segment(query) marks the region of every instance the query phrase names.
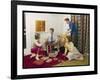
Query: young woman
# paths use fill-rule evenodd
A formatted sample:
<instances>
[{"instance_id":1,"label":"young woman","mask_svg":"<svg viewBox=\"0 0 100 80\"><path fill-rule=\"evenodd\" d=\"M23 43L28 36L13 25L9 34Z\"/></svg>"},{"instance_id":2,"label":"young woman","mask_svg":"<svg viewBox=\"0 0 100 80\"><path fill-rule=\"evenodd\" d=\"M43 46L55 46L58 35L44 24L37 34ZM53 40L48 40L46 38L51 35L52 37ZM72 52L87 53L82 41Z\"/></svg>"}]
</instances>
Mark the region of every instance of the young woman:
<instances>
[{"instance_id":1,"label":"young woman","mask_svg":"<svg viewBox=\"0 0 100 80\"><path fill-rule=\"evenodd\" d=\"M68 52L66 58L67 56L68 60L74 60L72 59L77 60L83 60L83 56L79 51L74 45L75 44L67 39L65 44L65 48L67 51Z\"/></svg>"}]
</instances>

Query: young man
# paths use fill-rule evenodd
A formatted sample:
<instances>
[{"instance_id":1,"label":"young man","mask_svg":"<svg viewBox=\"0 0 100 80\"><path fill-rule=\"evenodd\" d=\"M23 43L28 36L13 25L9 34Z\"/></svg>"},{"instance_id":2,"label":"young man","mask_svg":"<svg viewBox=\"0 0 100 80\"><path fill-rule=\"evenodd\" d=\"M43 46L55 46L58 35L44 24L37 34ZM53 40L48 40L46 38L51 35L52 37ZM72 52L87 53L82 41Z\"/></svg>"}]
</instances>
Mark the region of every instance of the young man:
<instances>
[{"instance_id":1,"label":"young man","mask_svg":"<svg viewBox=\"0 0 100 80\"><path fill-rule=\"evenodd\" d=\"M78 32L76 24L75 24L68 19L70 18L65 18L64 20L66 24L65 27L66 31L68 32L69 30L71 39L73 41L75 46L77 46L77 38ZM68 26L66 26L66 25L67 25ZM66 28L67 27L67 30ZM69 27L69 28L68 29L68 27Z\"/></svg>"},{"instance_id":2,"label":"young man","mask_svg":"<svg viewBox=\"0 0 100 80\"><path fill-rule=\"evenodd\" d=\"M49 34L47 38L46 44L47 48L47 52L49 53L53 53L54 52L54 48L56 41L56 37L54 33L54 28L50 28L49 30Z\"/></svg>"},{"instance_id":3,"label":"young man","mask_svg":"<svg viewBox=\"0 0 100 80\"><path fill-rule=\"evenodd\" d=\"M55 42L56 38L55 40L54 28L50 28L49 32L50 30L48 37L48 42L51 43Z\"/></svg>"}]
</instances>

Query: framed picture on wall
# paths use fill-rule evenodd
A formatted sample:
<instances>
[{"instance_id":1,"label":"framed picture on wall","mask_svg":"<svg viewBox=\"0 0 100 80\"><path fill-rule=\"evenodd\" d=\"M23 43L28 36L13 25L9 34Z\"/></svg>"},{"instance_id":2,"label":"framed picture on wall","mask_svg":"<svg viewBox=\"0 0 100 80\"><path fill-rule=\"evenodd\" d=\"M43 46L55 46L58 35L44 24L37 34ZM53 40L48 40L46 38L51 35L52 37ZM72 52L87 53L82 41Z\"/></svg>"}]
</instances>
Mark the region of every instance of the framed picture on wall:
<instances>
[{"instance_id":1,"label":"framed picture on wall","mask_svg":"<svg viewBox=\"0 0 100 80\"><path fill-rule=\"evenodd\" d=\"M31 78L50 77L67 76L82 75L97 74L97 6L95 5L85 5L75 4L55 3L42 2L24 1L20 1L14 0L16 1L11 1L11 78L14 79Z\"/></svg>"}]
</instances>

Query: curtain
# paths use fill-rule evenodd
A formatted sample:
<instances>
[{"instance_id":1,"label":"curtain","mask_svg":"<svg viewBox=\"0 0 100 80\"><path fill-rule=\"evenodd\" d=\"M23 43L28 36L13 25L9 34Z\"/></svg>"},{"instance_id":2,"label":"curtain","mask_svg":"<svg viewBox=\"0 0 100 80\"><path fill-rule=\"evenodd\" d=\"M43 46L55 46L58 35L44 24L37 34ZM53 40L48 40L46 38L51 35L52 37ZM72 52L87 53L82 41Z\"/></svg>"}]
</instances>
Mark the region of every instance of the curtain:
<instances>
[{"instance_id":1,"label":"curtain","mask_svg":"<svg viewBox=\"0 0 100 80\"><path fill-rule=\"evenodd\" d=\"M90 43L90 15L86 14L87 15L83 14L85 15L71 15L71 21L77 26L78 32L77 39L75 45L76 43L76 46L82 54L87 53L89 53L89 49L90 45L89 47Z\"/></svg>"}]
</instances>

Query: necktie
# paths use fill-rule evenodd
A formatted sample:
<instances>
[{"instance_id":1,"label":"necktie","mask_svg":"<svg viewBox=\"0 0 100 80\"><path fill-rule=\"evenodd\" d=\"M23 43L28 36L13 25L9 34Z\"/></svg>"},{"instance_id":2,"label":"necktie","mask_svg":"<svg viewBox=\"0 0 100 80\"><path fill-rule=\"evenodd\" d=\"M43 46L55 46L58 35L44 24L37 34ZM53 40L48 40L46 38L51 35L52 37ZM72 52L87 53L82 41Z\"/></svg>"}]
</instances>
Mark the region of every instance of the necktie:
<instances>
[{"instance_id":1,"label":"necktie","mask_svg":"<svg viewBox=\"0 0 100 80\"><path fill-rule=\"evenodd\" d=\"M53 33L51 33L51 42L53 42Z\"/></svg>"}]
</instances>

